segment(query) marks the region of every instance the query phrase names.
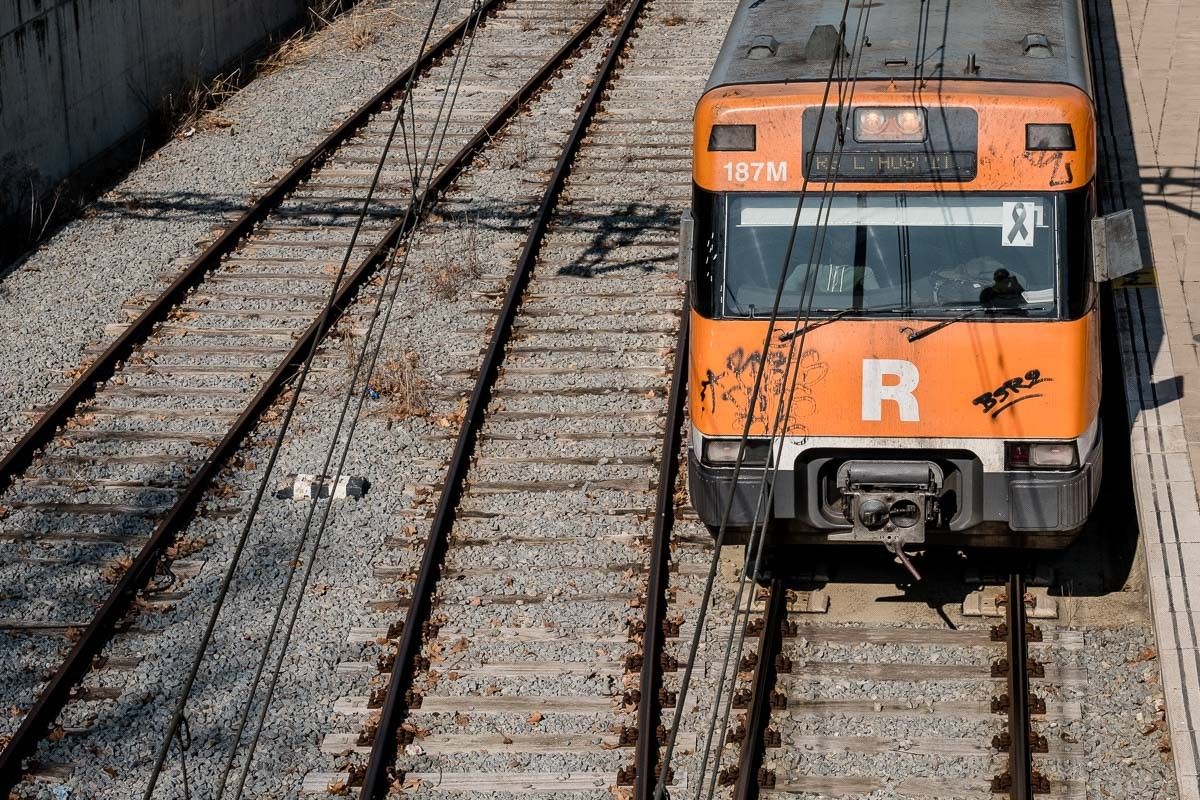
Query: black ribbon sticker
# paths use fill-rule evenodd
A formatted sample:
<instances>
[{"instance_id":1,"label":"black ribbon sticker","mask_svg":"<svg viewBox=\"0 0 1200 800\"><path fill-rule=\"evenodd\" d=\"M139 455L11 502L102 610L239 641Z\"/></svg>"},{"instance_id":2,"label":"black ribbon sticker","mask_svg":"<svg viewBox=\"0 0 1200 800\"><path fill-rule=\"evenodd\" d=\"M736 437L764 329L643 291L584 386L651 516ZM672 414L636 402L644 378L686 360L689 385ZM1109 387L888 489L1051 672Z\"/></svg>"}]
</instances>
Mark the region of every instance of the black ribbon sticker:
<instances>
[{"instance_id":1,"label":"black ribbon sticker","mask_svg":"<svg viewBox=\"0 0 1200 800\"><path fill-rule=\"evenodd\" d=\"M1018 235L1024 240L1030 238L1029 232L1025 225L1027 217L1027 211L1023 202L1018 202L1013 205L1011 214L1014 225L1010 230L1007 239L1008 243L1012 244Z\"/></svg>"}]
</instances>

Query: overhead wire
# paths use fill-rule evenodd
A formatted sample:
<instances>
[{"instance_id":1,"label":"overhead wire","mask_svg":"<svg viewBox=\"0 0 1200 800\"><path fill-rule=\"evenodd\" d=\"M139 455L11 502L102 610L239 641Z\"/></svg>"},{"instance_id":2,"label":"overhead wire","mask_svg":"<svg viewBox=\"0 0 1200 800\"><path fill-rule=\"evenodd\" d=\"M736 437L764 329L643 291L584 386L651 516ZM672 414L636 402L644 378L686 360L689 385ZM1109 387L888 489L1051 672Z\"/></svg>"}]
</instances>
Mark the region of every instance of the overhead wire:
<instances>
[{"instance_id":1,"label":"overhead wire","mask_svg":"<svg viewBox=\"0 0 1200 800\"><path fill-rule=\"evenodd\" d=\"M239 751L239 746L283 612L284 606L300 563L305 566L251 739L246 749L234 796L241 798L282 670L282 665L290 644L306 587L309 583L333 506L332 496L325 498L322 515L312 538L311 553L304 558L314 517L322 499L319 495L311 498L296 553L289 563L289 572L238 726L227 755L216 797L222 797L225 785ZM356 387L370 385L410 254L418 236L415 230L404 246L404 255L396 271L398 247L391 252L378 296L346 389L336 425L319 475L335 482L343 473L367 396L365 389L358 392L359 399L345 437L337 467L331 472L330 467L344 428ZM463 43L457 50L421 162L417 164L418 174L407 216L419 223L425 212L425 188L432 183L464 77L482 12L482 0L474 0ZM382 311L383 316L378 339L373 336ZM371 356L363 378L363 367L368 361L368 350Z\"/></svg>"},{"instance_id":2,"label":"overhead wire","mask_svg":"<svg viewBox=\"0 0 1200 800\"><path fill-rule=\"evenodd\" d=\"M249 539L249 535L266 491L302 390L325 332L329 328L335 307L337 296L378 186L386 160L386 154L391 148L403 116L404 106L403 102L394 118L384 150L384 156L378 163L354 226L348 246L316 323L317 333L298 373L265 467L264 475L257 487L245 521L235 543L231 559L223 575L212 610L182 687L165 734L158 749L143 796L143 800L151 800L169 754L171 745L184 721L186 707L238 567ZM425 51L442 0L436 0L418 52ZM409 96L419 71L413 70L403 94Z\"/></svg>"},{"instance_id":3,"label":"overhead wire","mask_svg":"<svg viewBox=\"0 0 1200 800\"><path fill-rule=\"evenodd\" d=\"M735 496L732 491L724 503L717 532L715 537L713 554L699 605L699 617L694 630L673 716L655 790L655 800L662 800L666 791L666 781L672 755L676 744L687 696L690 688L700 642L712 595L721 550L728 531L728 524ZM752 385L732 476L732 485L736 486L744 465L747 441L755 418L754 410L761 394L766 365L765 359L773 340L779 316L779 308L787 275L787 264L794 246L802 209L808 194L814 149L808 159L787 246L787 257L777 285L762 351L763 355ZM844 47L845 26L849 8L849 0L845 1L840 18L838 52L831 60L816 124L817 137L823 129L835 75Z\"/></svg>"},{"instance_id":4,"label":"overhead wire","mask_svg":"<svg viewBox=\"0 0 1200 800\"><path fill-rule=\"evenodd\" d=\"M799 314L791 334L785 334L780 337L792 343L783 372L784 378L781 384L781 403L777 408L776 420L770 433L769 441L773 442L785 433L790 423L792 405L795 400L795 394L804 359L804 336L811 327L810 320L813 296L810 294L806 303L802 328ZM765 549L765 528L769 510L773 500L775 480L782 461L777 457L771 457L768 467L764 469L763 479L759 484L759 496L755 507L746 564L754 560L753 575L756 583L761 574L762 556ZM858 64L851 69L854 73L845 96L842 92L843 87L839 85L839 104L838 113L840 129L840 116L847 100L852 98L858 75ZM823 249L824 238L828 225L828 209L825 222L821 222L819 208L817 226L821 243L818 247L818 234L814 234L813 251L818 253ZM815 279L819 268L813 269L813 260L810 255L804 286L801 290L801 298L812 286L815 291ZM740 597L747 575L747 570L743 569L738 591L739 599L734 601L735 615L731 625L731 636L738 623L738 614L741 608ZM919 37L918 52L924 52L929 15L924 13L922 20L923 35ZM718 746L718 760L712 772L709 789L710 796L720 771L721 748ZM832 155L830 159L831 168L827 190L832 192L832 185L836 183L838 168ZM747 627L743 624L736 656L732 659L735 663L740 660ZM732 703L732 693L730 693L725 715L721 725L722 731L726 727ZM722 675L716 685L720 688L724 686L724 670L730 662L728 645ZM869 15L869 8L866 17L861 20L859 32L864 38ZM754 528L761 522L762 529L758 535L758 543L756 548ZM796 352L801 353L794 372L791 367ZM751 605L747 604L744 613L748 622ZM765 348L760 371L766 369ZM770 486L765 498L762 493L765 486ZM789 244L789 252L784 264L790 259L791 241ZM701 780L705 775L705 766L701 767ZM840 163L841 152L839 148L836 158ZM802 198L798 204L798 213L803 204ZM716 727L710 724L709 736ZM861 61L861 49L858 49L858 57ZM753 415L753 403L748 412ZM814 283L809 282L810 275L814 278ZM694 656L689 658L689 662L694 661ZM793 225L793 238L796 231ZM758 552L751 556L754 549ZM799 222L798 214L795 223ZM856 43L856 48L862 47Z\"/></svg>"},{"instance_id":5,"label":"overhead wire","mask_svg":"<svg viewBox=\"0 0 1200 800\"><path fill-rule=\"evenodd\" d=\"M788 349L779 384L779 399L772 424L767 430L769 442L782 441L789 425L796 384L803 363L804 343L809 327L830 215L834 204L837 179L844 143L844 113L850 105L856 88L870 13L870 5L860 6L855 28L855 38L849 54L849 75L839 74L834 137L819 202L795 321L787 339ZM740 663L753 604L753 590L743 602L747 583L757 584L760 577L768 523L781 459L773 454L773 443L757 489L744 563L739 578L720 676L716 684L719 698L723 698L724 712L719 727L715 723L722 700L714 704L707 732L705 759L700 769L703 778L712 737L719 730L724 736L732 710L736 670L728 692L723 691L730 665ZM797 210L783 261L781 281L786 280L805 199L798 199ZM709 780L708 797L713 796L725 750L719 740L716 749L716 761ZM768 369L768 348L764 348L760 371ZM843 23L839 45L839 55L844 47L845 28ZM820 141L819 129L813 141L814 153ZM737 648L731 647L736 637Z\"/></svg>"}]
</instances>

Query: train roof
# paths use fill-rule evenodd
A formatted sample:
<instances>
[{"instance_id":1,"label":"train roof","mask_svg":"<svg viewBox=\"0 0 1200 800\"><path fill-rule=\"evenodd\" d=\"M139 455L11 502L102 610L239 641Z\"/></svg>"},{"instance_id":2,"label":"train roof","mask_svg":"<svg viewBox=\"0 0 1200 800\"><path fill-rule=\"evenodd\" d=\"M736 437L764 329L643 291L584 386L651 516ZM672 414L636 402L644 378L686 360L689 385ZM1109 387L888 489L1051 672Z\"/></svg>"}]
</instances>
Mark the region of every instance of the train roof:
<instances>
[{"instance_id":1,"label":"train roof","mask_svg":"<svg viewBox=\"0 0 1200 800\"><path fill-rule=\"evenodd\" d=\"M855 43L862 13L870 46L863 49L859 73L860 80L883 79L966 79L1070 84L1092 95L1085 24L1079 0L852 0L848 9L843 54ZM827 80L838 43L837 30L845 3L838 0L741 0L705 90L730 85Z\"/></svg>"}]
</instances>

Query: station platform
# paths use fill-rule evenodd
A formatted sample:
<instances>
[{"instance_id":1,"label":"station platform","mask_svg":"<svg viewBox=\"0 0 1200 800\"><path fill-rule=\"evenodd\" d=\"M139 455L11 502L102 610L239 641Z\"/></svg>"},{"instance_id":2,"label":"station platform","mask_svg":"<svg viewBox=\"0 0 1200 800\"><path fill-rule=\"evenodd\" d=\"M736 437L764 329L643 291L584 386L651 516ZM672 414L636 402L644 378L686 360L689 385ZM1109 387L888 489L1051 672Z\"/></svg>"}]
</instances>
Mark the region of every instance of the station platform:
<instances>
[{"instance_id":1,"label":"station platform","mask_svg":"<svg viewBox=\"0 0 1200 800\"><path fill-rule=\"evenodd\" d=\"M1200 114L1200 8L1199 0L1089 0L1094 60L1111 72L1097 77L1100 118L1102 211L1131 208L1137 218L1146 269L1114 287L1126 400L1130 418L1132 470L1172 748L1181 800L1200 800L1200 524L1196 479L1200 474Z\"/></svg>"}]
</instances>

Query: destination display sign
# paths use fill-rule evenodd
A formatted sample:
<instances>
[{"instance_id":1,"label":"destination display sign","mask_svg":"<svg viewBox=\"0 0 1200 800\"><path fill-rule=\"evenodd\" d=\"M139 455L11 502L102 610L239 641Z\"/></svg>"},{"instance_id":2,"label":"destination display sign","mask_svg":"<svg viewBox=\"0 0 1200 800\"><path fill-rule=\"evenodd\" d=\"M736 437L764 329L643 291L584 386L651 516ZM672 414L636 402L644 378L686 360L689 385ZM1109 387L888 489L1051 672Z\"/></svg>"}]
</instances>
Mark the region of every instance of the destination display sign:
<instances>
[{"instance_id":1,"label":"destination display sign","mask_svg":"<svg viewBox=\"0 0 1200 800\"><path fill-rule=\"evenodd\" d=\"M977 154L973 152L869 152L848 150L840 153L813 153L811 159L810 179L823 180L834 179L855 182L875 182L927 180L966 181L975 178L977 169Z\"/></svg>"}]
</instances>

